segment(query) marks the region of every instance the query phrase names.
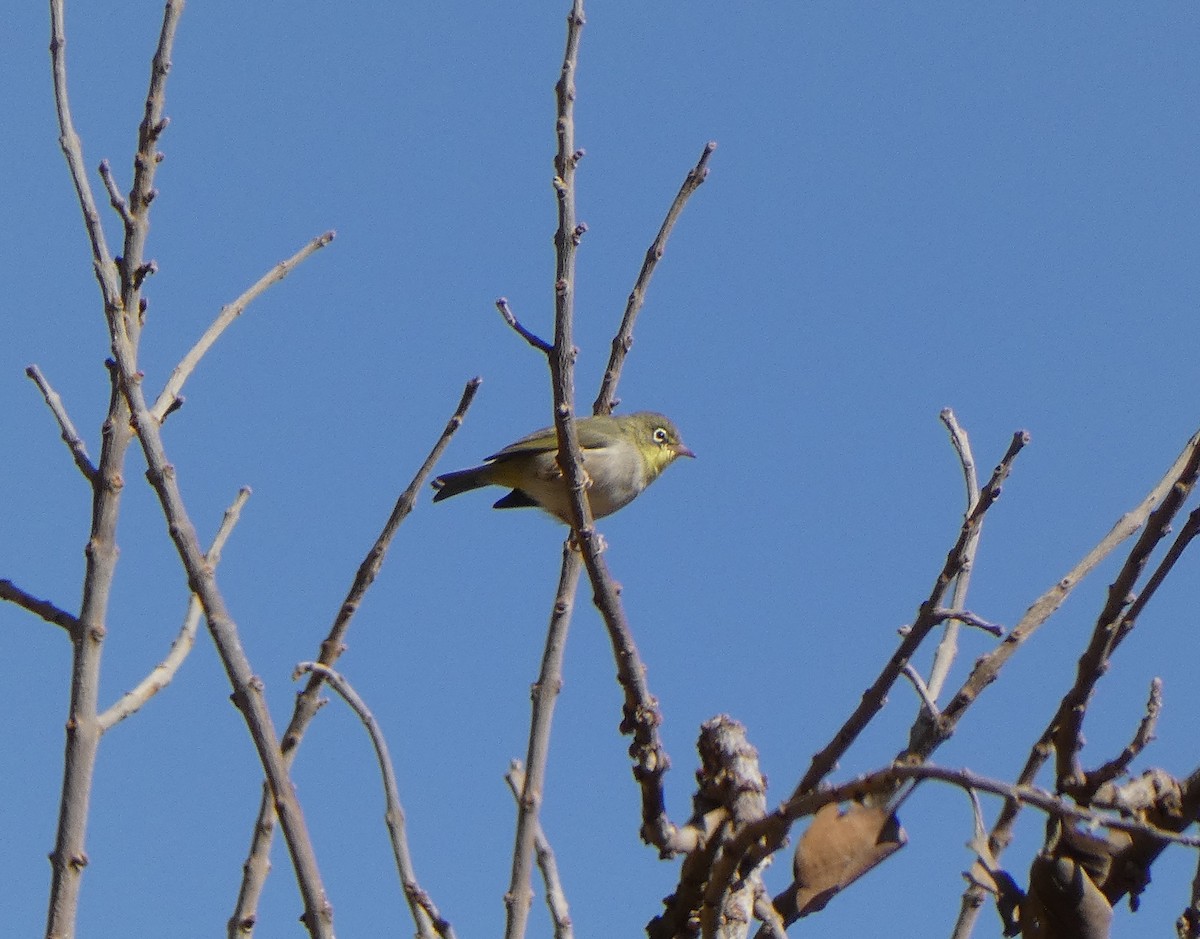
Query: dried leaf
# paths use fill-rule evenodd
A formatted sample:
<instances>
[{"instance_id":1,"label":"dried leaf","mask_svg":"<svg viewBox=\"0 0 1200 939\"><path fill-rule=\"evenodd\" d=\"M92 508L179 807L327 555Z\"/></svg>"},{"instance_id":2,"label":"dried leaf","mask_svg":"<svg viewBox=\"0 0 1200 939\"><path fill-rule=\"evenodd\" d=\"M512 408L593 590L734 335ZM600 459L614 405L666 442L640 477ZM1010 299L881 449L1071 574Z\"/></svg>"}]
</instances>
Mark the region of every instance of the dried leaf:
<instances>
[{"instance_id":1,"label":"dried leaf","mask_svg":"<svg viewBox=\"0 0 1200 939\"><path fill-rule=\"evenodd\" d=\"M819 810L798 843L794 861L795 880L790 891L796 917L822 910L832 897L894 853L906 843L907 838L896 817L884 808L852 803L843 812L832 802Z\"/></svg>"}]
</instances>

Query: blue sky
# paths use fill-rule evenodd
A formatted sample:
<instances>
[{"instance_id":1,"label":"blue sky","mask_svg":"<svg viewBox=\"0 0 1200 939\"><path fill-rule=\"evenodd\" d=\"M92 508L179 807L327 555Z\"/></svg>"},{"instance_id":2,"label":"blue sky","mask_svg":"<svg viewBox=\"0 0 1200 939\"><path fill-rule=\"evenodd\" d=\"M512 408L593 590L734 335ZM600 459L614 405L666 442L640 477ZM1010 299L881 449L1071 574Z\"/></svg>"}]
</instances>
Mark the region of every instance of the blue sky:
<instances>
[{"instance_id":1,"label":"blue sky","mask_svg":"<svg viewBox=\"0 0 1200 939\"><path fill-rule=\"evenodd\" d=\"M671 815L687 817L698 724L721 711L745 721L778 801L856 703L929 590L962 517L960 472L936 415L953 406L987 469L1021 427L1034 438L987 522L968 606L1008 626L1148 491L1200 422L1196 381L1200 12L1191 4L990 5L648 4L622 1L590 8L578 75L579 217L587 222L578 285L579 404L589 407L626 297L664 211L707 139L719 141L709 180L691 201L650 290L620 394L627 408L667 411L698 455L601 528L665 721ZM465 466L551 418L545 364L503 326L491 303L503 295L530 328L551 333L553 108L567 4L247 5L223 1L188 5L176 44L149 253L157 261L141 363L154 390L223 304L312 237L333 227L338 239L255 304L207 356L165 438L204 541L241 485L255 489L220 570L221 583L279 723L290 713L292 665L314 656L359 562L473 374L485 383L442 468ZM535 513L492 513L481 494L418 509L405 524L351 632L341 667L389 732L420 878L463 937L501 929L514 815L502 772L525 751L528 705L557 574L562 529ZM0 575L72 609L77 604L90 497L23 367L39 363L96 455L107 396L105 331L83 230L56 138L43 5L16 4L0 42L8 225L0 227L7 329L0 356L6 458L0 462ZM80 932L99 937L132 920L170 937L219 935L232 907L259 789L258 764L206 634L170 689L103 740L95 787ZM611 657L597 613L581 601L568 649L544 814L580 934L639 935L678 873L641 844ZM17 936L43 928L71 660L64 635L10 606L0 606L11 694L0 726L3 917ZM383 805L367 740L342 705L330 705L307 738L295 774L343 936L410 933L381 824ZM1087 726L1086 761L1103 763L1132 735L1152 676L1166 682L1159 739L1139 763L1185 774L1194 767L1196 558L1190 557L1152 605L1104 682ZM911 845L797 933L948 935L957 911L971 815L961 793L929 784L905 808ZM986 692L937 761L1012 777L1065 689L1114 564L1090 580ZM68 5L71 96L89 167L108 157L125 187L161 9L130 2L104 10ZM109 703L162 657L185 609L185 581L136 453L130 460L101 700ZM1166 933L1186 901L1194 861L1169 850L1136 917L1119 912L1116 935ZM902 744L917 701L900 686L834 779L882 766ZM301 905L279 849L258 935L294 935ZM1006 862L1023 878L1042 820L1028 813ZM991 641L969 634L956 679ZM530 936L552 934L538 903ZM999 934L989 911L975 934ZM787 883L781 856L769 886Z\"/></svg>"}]
</instances>

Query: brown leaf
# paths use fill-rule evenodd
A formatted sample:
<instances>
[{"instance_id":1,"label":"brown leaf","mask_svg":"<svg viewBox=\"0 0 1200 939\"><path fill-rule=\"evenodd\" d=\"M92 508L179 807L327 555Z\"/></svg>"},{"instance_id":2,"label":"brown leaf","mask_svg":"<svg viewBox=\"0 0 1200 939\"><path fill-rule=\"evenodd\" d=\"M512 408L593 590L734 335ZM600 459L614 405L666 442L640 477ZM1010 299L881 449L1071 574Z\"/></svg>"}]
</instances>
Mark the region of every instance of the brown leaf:
<instances>
[{"instance_id":1,"label":"brown leaf","mask_svg":"<svg viewBox=\"0 0 1200 939\"><path fill-rule=\"evenodd\" d=\"M794 916L804 916L823 909L832 897L898 850L906 843L907 838L896 817L882 808L854 802L843 812L836 803L827 804L818 811L797 845L794 862L795 879L786 899L794 902Z\"/></svg>"},{"instance_id":2,"label":"brown leaf","mask_svg":"<svg viewBox=\"0 0 1200 939\"><path fill-rule=\"evenodd\" d=\"M1113 908L1088 874L1084 864L1070 857L1042 855L1035 858L1030 870L1030 888L1022 909L1022 934L1025 939L1109 939Z\"/></svg>"}]
</instances>

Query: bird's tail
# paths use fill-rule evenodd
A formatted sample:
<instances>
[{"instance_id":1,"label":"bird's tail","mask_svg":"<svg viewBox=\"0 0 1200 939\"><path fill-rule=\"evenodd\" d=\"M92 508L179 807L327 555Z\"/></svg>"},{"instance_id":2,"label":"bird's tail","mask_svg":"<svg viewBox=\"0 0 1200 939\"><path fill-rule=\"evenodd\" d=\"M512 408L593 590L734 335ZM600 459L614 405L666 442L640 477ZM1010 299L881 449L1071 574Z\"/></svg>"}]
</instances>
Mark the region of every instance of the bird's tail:
<instances>
[{"instance_id":1,"label":"bird's tail","mask_svg":"<svg viewBox=\"0 0 1200 939\"><path fill-rule=\"evenodd\" d=\"M433 498L434 503L459 494L489 485L489 481L481 471L482 466L443 474L435 479L432 484L437 491Z\"/></svg>"}]
</instances>

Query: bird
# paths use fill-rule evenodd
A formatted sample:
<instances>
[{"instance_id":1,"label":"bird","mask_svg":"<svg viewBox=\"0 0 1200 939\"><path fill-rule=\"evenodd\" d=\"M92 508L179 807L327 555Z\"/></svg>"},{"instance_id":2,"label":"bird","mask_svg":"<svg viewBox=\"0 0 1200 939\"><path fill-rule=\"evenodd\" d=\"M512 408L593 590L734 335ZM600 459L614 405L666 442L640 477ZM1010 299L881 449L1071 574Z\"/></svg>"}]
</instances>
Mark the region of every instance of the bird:
<instances>
[{"instance_id":1,"label":"bird","mask_svg":"<svg viewBox=\"0 0 1200 939\"><path fill-rule=\"evenodd\" d=\"M583 467L589 483L588 498L594 518L606 517L627 505L679 457L695 458L695 453L684 444L676 426L669 418L657 412L639 412L626 415L598 415L577 420L576 427L583 458ZM558 463L558 441L554 426L532 432L490 456L481 465L440 475L431 483L436 490L434 503L490 484L511 488L510 492L494 503L494 509L537 507L571 526L569 491Z\"/></svg>"}]
</instances>

